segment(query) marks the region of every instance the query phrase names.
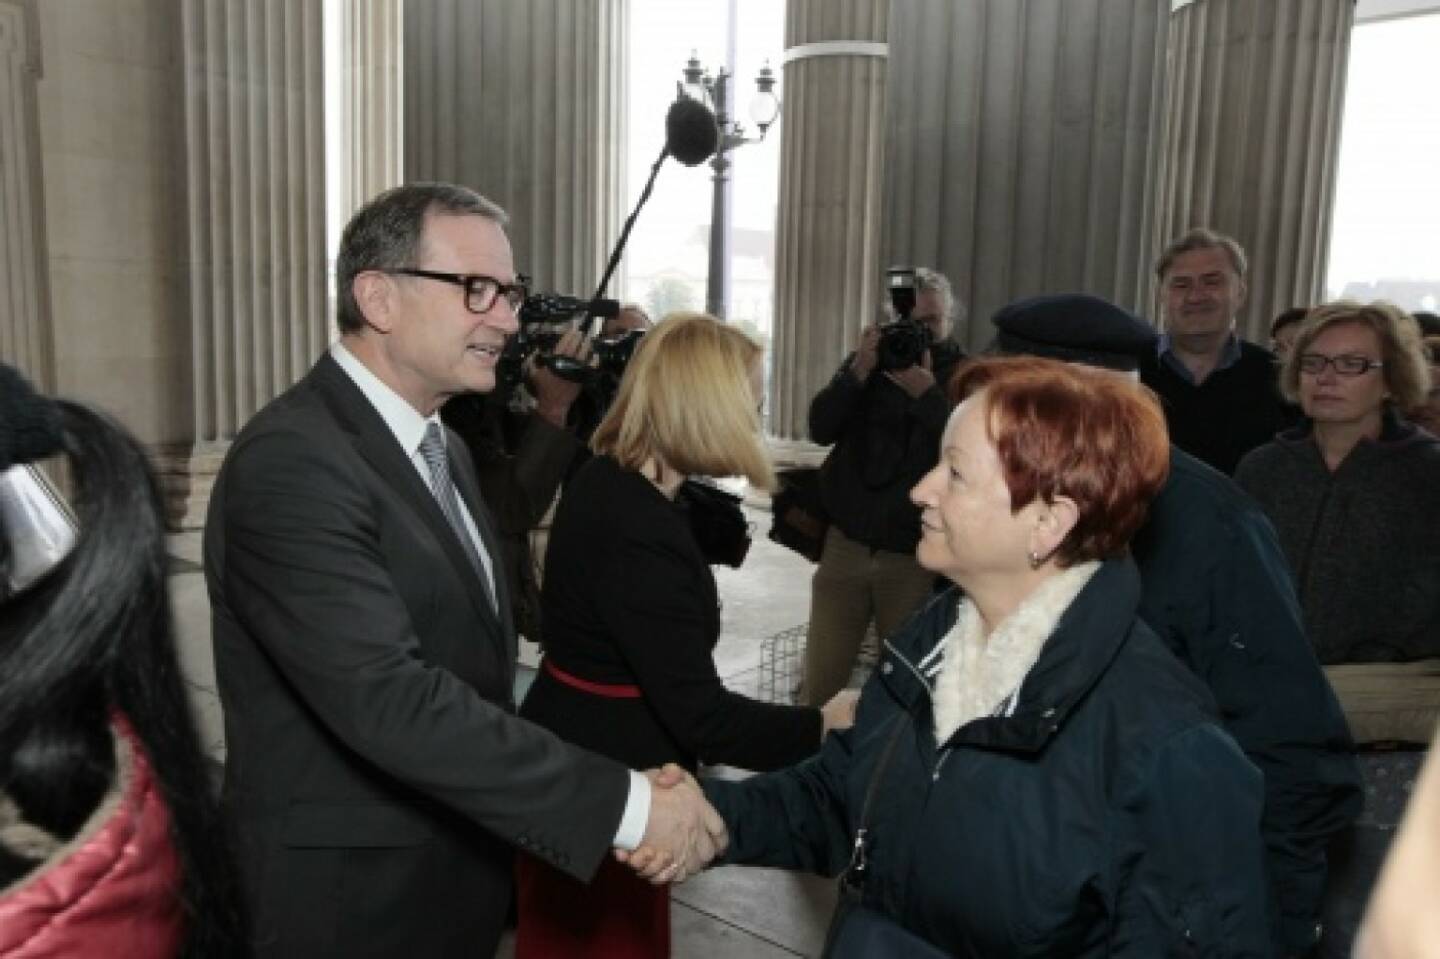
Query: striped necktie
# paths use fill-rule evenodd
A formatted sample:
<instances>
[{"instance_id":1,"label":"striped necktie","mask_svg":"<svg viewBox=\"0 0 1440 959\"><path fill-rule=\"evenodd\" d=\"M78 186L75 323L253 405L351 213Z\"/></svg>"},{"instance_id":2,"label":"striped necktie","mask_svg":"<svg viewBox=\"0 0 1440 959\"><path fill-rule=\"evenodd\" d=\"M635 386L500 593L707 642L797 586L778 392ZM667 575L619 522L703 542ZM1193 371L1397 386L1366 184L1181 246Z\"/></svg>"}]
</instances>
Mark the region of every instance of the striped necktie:
<instances>
[{"instance_id":1,"label":"striped necktie","mask_svg":"<svg viewBox=\"0 0 1440 959\"><path fill-rule=\"evenodd\" d=\"M496 609L490 570L482 558L462 516L462 507L454 486L450 472L444 443L438 424L430 422L420 446L419 450L428 467L432 480L432 489L444 515L456 534L467 556L474 567L485 589L486 597L492 609Z\"/></svg>"}]
</instances>

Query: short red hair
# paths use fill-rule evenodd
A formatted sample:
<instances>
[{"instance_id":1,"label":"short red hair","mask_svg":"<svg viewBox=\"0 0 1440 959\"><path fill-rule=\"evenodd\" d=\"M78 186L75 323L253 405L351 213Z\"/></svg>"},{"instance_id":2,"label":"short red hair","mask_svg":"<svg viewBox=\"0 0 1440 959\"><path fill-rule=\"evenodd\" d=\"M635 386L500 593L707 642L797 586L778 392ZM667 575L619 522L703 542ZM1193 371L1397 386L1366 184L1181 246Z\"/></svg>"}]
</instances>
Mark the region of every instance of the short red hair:
<instances>
[{"instance_id":1,"label":"short red hair","mask_svg":"<svg viewBox=\"0 0 1440 959\"><path fill-rule=\"evenodd\" d=\"M984 389L988 434L997 452L1015 511L1038 499L1049 504L1059 495L1073 500L1077 508L1077 523L1055 553L1060 567L1123 555L1132 536L1144 521L1148 505L1165 483L1169 470L1169 442L1163 413L1153 395L1143 387L1113 374L1037 357L982 358L963 365L951 382L951 393L957 403Z\"/></svg>"}]
</instances>

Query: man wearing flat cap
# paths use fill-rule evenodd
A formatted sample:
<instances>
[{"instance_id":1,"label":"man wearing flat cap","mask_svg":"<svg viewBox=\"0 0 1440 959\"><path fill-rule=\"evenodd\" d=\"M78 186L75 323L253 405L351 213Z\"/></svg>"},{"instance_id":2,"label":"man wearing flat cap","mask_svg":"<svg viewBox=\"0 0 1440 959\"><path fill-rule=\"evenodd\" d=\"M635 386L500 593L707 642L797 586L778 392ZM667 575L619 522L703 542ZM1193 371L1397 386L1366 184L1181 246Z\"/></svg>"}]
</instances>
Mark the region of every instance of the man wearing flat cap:
<instances>
[{"instance_id":1,"label":"man wearing flat cap","mask_svg":"<svg viewBox=\"0 0 1440 959\"><path fill-rule=\"evenodd\" d=\"M1350 754L1350 737L1343 715L1306 639L1289 572L1273 530L1257 505L1226 477L1172 445L1170 477L1131 545L1143 582L1140 615L1211 689L1226 729L1265 776L1266 801L1262 824L1276 909L1275 940L1279 956L1304 955L1315 947L1326 872L1326 846L1359 815L1361 800L1358 771ZM1096 297L1076 294L1030 298L1004 307L994 317L996 351L1055 358L1134 375L1143 358L1154 355L1157 337L1150 326L1121 308Z\"/></svg>"}]
</instances>

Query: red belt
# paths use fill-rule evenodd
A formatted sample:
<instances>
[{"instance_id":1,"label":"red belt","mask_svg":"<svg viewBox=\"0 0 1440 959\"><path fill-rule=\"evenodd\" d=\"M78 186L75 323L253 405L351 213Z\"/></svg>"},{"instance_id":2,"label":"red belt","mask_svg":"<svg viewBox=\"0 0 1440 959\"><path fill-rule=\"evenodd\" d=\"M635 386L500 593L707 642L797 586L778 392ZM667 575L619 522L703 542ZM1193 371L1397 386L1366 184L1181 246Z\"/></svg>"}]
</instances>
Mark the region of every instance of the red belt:
<instances>
[{"instance_id":1,"label":"red belt","mask_svg":"<svg viewBox=\"0 0 1440 959\"><path fill-rule=\"evenodd\" d=\"M627 684L605 684L592 682L575 676L555 665L549 658L545 657L542 662L542 668L558 681L573 688L602 697L622 699L638 699L643 697L639 686Z\"/></svg>"}]
</instances>

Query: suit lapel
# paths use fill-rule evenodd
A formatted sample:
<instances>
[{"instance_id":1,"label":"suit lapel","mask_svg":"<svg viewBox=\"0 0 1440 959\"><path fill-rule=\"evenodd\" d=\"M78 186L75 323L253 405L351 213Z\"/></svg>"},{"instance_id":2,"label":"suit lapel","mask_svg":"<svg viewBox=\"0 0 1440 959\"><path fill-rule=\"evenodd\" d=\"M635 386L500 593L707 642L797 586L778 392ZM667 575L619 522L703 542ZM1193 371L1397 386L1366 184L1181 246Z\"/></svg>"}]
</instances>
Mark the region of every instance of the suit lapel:
<instances>
[{"instance_id":1,"label":"suit lapel","mask_svg":"<svg viewBox=\"0 0 1440 959\"><path fill-rule=\"evenodd\" d=\"M313 371L335 417L353 436L357 450L394 491L402 502L421 519L444 551L451 565L466 587L464 591L487 628L505 649L509 644L503 621L485 597L485 588L433 494L382 418L359 388L327 353L317 363ZM485 535L481 517L467 498L490 555L498 592L503 575L503 568L492 538Z\"/></svg>"}]
</instances>

